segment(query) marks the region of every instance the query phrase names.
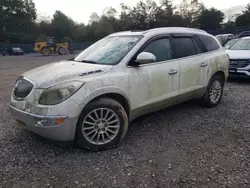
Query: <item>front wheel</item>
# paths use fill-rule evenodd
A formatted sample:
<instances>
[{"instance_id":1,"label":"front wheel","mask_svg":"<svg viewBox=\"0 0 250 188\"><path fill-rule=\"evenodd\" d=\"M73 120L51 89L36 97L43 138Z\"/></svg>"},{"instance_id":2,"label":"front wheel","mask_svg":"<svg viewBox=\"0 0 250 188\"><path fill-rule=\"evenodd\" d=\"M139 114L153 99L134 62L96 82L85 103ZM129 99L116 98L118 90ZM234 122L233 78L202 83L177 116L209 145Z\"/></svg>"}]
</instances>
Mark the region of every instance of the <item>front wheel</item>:
<instances>
[{"instance_id":1,"label":"front wheel","mask_svg":"<svg viewBox=\"0 0 250 188\"><path fill-rule=\"evenodd\" d=\"M46 47L42 48L41 52L43 56L49 56L50 54L50 49Z\"/></svg>"},{"instance_id":2,"label":"front wheel","mask_svg":"<svg viewBox=\"0 0 250 188\"><path fill-rule=\"evenodd\" d=\"M210 81L208 85L207 90L204 96L203 97L203 104L208 107L212 107L216 106L220 103L223 93L224 84L224 80L222 76L218 75L215 75Z\"/></svg>"},{"instance_id":3,"label":"front wheel","mask_svg":"<svg viewBox=\"0 0 250 188\"><path fill-rule=\"evenodd\" d=\"M110 149L115 147L119 145L123 139L127 131L128 127L128 118L126 113L123 107L116 101L112 99L108 98L100 98L86 106L82 113L80 117L77 125L76 136L76 141L79 146L86 149L93 151L97 151Z\"/></svg>"}]
</instances>

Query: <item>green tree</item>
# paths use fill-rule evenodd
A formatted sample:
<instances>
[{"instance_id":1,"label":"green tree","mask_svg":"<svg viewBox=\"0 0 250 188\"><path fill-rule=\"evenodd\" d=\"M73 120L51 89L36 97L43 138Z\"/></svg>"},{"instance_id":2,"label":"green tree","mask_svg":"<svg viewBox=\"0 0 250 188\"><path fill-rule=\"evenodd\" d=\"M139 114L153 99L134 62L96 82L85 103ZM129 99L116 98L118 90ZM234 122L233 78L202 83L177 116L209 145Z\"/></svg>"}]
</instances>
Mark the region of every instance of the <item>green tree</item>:
<instances>
[{"instance_id":1,"label":"green tree","mask_svg":"<svg viewBox=\"0 0 250 188\"><path fill-rule=\"evenodd\" d=\"M36 40L36 42L45 42L46 40L46 36L43 34L41 34Z\"/></svg>"},{"instance_id":2,"label":"green tree","mask_svg":"<svg viewBox=\"0 0 250 188\"><path fill-rule=\"evenodd\" d=\"M148 28L148 25L147 20L149 15L148 15L147 11L147 7L146 3L143 2L143 1L139 1L141 2L138 2L136 6L132 8L132 10L129 14L131 15L132 19L133 27L134 27L133 29L143 30Z\"/></svg>"},{"instance_id":3,"label":"green tree","mask_svg":"<svg viewBox=\"0 0 250 188\"><path fill-rule=\"evenodd\" d=\"M179 10L180 14L184 20L185 24L184 25L188 27L196 27L198 26L197 19L198 17L201 13L205 7L204 7L203 3L199 0L182 0L181 5L180 3Z\"/></svg>"},{"instance_id":4,"label":"green tree","mask_svg":"<svg viewBox=\"0 0 250 188\"><path fill-rule=\"evenodd\" d=\"M132 14L131 16L130 13L132 11L131 7L128 6L122 3L120 6L121 6L121 13L119 17L119 29L122 30L130 30L134 29L134 26Z\"/></svg>"},{"instance_id":5,"label":"green tree","mask_svg":"<svg viewBox=\"0 0 250 188\"><path fill-rule=\"evenodd\" d=\"M126 29L135 30L143 30L148 29L153 27L158 24L155 22L160 21L155 17L158 16L159 18L159 8L154 0L148 0L145 2L141 1L137 3L135 7L130 7L123 4L121 4L121 10L120 19L119 21L121 30L128 30Z\"/></svg>"},{"instance_id":6,"label":"green tree","mask_svg":"<svg viewBox=\"0 0 250 188\"><path fill-rule=\"evenodd\" d=\"M20 33L18 34L25 33L32 33L34 30L35 25L34 21L36 20L36 12L35 5L32 0L1 0L0 3L0 40L3 40L5 35L13 33Z\"/></svg>"},{"instance_id":7,"label":"green tree","mask_svg":"<svg viewBox=\"0 0 250 188\"><path fill-rule=\"evenodd\" d=\"M117 13L116 9L115 9L112 7L108 7L104 9L103 14L101 17L101 28L106 29L106 32L104 33L109 33L117 31L118 27L118 21L116 17L117 17Z\"/></svg>"},{"instance_id":8,"label":"green tree","mask_svg":"<svg viewBox=\"0 0 250 188\"><path fill-rule=\"evenodd\" d=\"M183 26L183 20L181 16L178 13L176 9L176 7L174 7L171 0L162 0L159 7L158 6L155 12L155 19L153 23L153 27L164 27L179 26Z\"/></svg>"},{"instance_id":9,"label":"green tree","mask_svg":"<svg viewBox=\"0 0 250 188\"><path fill-rule=\"evenodd\" d=\"M44 18L40 18L36 20L37 15L36 14L35 4L30 0L0 0L0 41L7 40L18 42L33 42L41 35L50 36L55 37L57 41L61 41L63 37L67 36L78 42L95 41L113 32L125 30L146 30L151 28L162 27L180 26L191 27L199 27L208 30L214 30L220 28L223 18L223 14L219 11L213 8L209 9L205 8L201 0L182 0L181 4L177 7L173 5L172 0L162 0L158 3L154 0L142 0L132 7L122 4L120 14L118 14L117 10L111 7L107 7L100 16L96 13L92 13L87 25L75 23L72 19L60 11L56 11L52 19ZM239 26L243 26L250 25L250 5L248 5L243 13L237 18L236 23ZM230 22L224 24L224 27L234 27L234 23Z\"/></svg>"},{"instance_id":10,"label":"green tree","mask_svg":"<svg viewBox=\"0 0 250 188\"><path fill-rule=\"evenodd\" d=\"M100 20L100 19L99 15L95 12L93 12L90 17L89 20L88 24L90 25L94 22L99 22Z\"/></svg>"},{"instance_id":11,"label":"green tree","mask_svg":"<svg viewBox=\"0 0 250 188\"><path fill-rule=\"evenodd\" d=\"M249 26L250 26L250 4L248 4L246 8L241 15L239 15L236 19L236 26L240 27Z\"/></svg>"},{"instance_id":12,"label":"green tree","mask_svg":"<svg viewBox=\"0 0 250 188\"><path fill-rule=\"evenodd\" d=\"M60 11L57 10L53 16L53 18L51 22L52 32L53 35L57 41L61 41L65 36L71 37L73 36L72 32L73 33L75 26L75 24L73 20Z\"/></svg>"},{"instance_id":13,"label":"green tree","mask_svg":"<svg viewBox=\"0 0 250 188\"><path fill-rule=\"evenodd\" d=\"M88 37L87 30L88 27L83 24L79 24L75 26L72 34L73 35L72 37L73 41L82 42L84 42L88 41Z\"/></svg>"},{"instance_id":14,"label":"green tree","mask_svg":"<svg viewBox=\"0 0 250 188\"><path fill-rule=\"evenodd\" d=\"M201 29L208 30L215 30L219 28L220 28L221 24L224 19L224 13L219 10L215 9L216 8L212 8L210 9L204 9L198 17L198 23Z\"/></svg>"},{"instance_id":15,"label":"green tree","mask_svg":"<svg viewBox=\"0 0 250 188\"><path fill-rule=\"evenodd\" d=\"M39 29L38 29L40 33L46 36L50 36L53 35L52 24L51 26L51 21L46 20L42 20L37 24Z\"/></svg>"}]
</instances>

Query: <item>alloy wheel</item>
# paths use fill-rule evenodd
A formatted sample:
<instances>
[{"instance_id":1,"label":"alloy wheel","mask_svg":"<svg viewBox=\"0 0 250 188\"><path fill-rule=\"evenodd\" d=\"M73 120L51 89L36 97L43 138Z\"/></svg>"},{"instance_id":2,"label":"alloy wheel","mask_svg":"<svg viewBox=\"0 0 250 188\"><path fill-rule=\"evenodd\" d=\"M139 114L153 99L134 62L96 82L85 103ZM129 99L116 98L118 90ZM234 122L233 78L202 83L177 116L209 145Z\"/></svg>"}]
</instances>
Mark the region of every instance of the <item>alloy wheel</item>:
<instances>
[{"instance_id":1,"label":"alloy wheel","mask_svg":"<svg viewBox=\"0 0 250 188\"><path fill-rule=\"evenodd\" d=\"M216 80L212 83L212 84L209 91L209 95L211 102L215 104L216 103L219 101L222 93L221 90L222 92L222 87L220 81Z\"/></svg>"},{"instance_id":2,"label":"alloy wheel","mask_svg":"<svg viewBox=\"0 0 250 188\"><path fill-rule=\"evenodd\" d=\"M97 108L87 114L82 124L82 132L84 137L91 143L97 145L102 145L107 143L113 140L117 135L119 131L120 127L120 121L116 113L110 109L106 108Z\"/></svg>"}]
</instances>

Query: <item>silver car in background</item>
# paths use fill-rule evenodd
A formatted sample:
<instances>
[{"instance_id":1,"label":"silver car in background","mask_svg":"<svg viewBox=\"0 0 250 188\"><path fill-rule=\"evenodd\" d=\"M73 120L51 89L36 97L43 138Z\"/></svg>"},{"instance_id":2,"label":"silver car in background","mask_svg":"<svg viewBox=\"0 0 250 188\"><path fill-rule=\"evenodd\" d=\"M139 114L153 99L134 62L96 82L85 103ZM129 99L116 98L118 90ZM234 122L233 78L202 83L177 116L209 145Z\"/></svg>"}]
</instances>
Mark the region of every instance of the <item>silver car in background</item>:
<instances>
[{"instance_id":1,"label":"silver car in background","mask_svg":"<svg viewBox=\"0 0 250 188\"><path fill-rule=\"evenodd\" d=\"M112 34L95 43L72 60L57 62L39 67L23 74L17 79L11 97L11 112L15 119L29 130L49 139L64 141L75 140L79 146L93 151L103 150L112 148L120 144L126 134L129 122L142 115L168 107L195 98L200 99L203 104L209 107L215 107L221 100L225 82L228 76L228 56L216 38L201 30L185 28L159 28L140 32L121 32Z\"/></svg>"},{"instance_id":2,"label":"silver car in background","mask_svg":"<svg viewBox=\"0 0 250 188\"><path fill-rule=\"evenodd\" d=\"M229 41L235 38L236 37L232 34L222 34L214 36L217 38L217 39L221 44L223 46Z\"/></svg>"}]
</instances>

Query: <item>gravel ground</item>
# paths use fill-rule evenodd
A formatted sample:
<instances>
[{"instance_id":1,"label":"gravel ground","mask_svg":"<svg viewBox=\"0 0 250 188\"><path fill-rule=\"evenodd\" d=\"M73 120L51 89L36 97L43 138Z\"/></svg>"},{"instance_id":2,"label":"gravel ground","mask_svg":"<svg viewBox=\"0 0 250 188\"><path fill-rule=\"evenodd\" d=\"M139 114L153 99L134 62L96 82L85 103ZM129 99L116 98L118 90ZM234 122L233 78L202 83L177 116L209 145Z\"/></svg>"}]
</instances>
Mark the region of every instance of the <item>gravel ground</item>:
<instances>
[{"instance_id":1,"label":"gravel ground","mask_svg":"<svg viewBox=\"0 0 250 188\"><path fill-rule=\"evenodd\" d=\"M218 107L211 109L203 108L192 101L137 119L131 125L123 143L119 148L103 152L93 153L81 150L74 146L66 147L60 146L56 143L45 140L18 127L10 115L8 106L11 91L15 78L23 72L46 63L69 57L61 56L43 57L35 55L28 55L21 57L0 57L0 110L0 187L24 188L29 187L100 187L105 188L118 187L147 187L151 188L160 187L250 187L250 97L250 81L239 80L231 81L226 84L223 100Z\"/></svg>"}]
</instances>

